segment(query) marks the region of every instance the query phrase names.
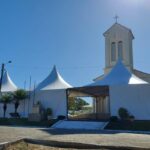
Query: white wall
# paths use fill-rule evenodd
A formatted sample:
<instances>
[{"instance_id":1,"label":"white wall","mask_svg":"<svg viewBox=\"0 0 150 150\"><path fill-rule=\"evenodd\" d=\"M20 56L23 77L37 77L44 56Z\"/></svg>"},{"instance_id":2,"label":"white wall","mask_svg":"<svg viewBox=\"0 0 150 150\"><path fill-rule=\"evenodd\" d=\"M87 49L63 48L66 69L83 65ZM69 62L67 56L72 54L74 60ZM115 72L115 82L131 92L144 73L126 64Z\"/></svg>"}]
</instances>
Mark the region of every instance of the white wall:
<instances>
[{"instance_id":1,"label":"white wall","mask_svg":"<svg viewBox=\"0 0 150 150\"><path fill-rule=\"evenodd\" d=\"M147 84L143 85L134 85L118 86L114 86L110 87L110 108L111 116L115 116L118 115L118 109L121 107L123 107L127 109L131 114L135 116L135 119L144 120L150 120L150 85L146 85Z\"/></svg>"},{"instance_id":2,"label":"white wall","mask_svg":"<svg viewBox=\"0 0 150 150\"><path fill-rule=\"evenodd\" d=\"M66 90L64 89L59 89L57 90L47 90L39 91L35 93L35 101L40 101L42 105L45 109L49 107L52 109L53 113L53 117L55 118L60 115L62 115L66 116L67 112L67 105L66 94Z\"/></svg>"},{"instance_id":3,"label":"white wall","mask_svg":"<svg viewBox=\"0 0 150 150\"><path fill-rule=\"evenodd\" d=\"M49 90L39 91L35 93L35 97L34 102L35 103L38 101L40 101L42 105L45 109L49 107L52 109L53 113L53 117L55 118L60 115L62 115L66 116L67 112L67 104L66 95L66 91L65 89L62 89L58 90ZM33 101L33 92L30 100L28 99L21 101L18 109L18 113L23 117L27 117L29 113L33 112L32 111ZM6 117L10 117L9 113L14 112L14 104L12 103L8 105L6 113ZM3 104L0 103L0 117L3 117Z\"/></svg>"},{"instance_id":4,"label":"white wall","mask_svg":"<svg viewBox=\"0 0 150 150\"><path fill-rule=\"evenodd\" d=\"M28 116L28 112L32 111L31 110L32 105L31 107L32 102L30 101L29 103L29 99L24 100L20 101L20 104L18 108L17 112L19 112L19 114L23 117L27 117ZM9 113L15 112L14 111L14 103L9 103L11 104L7 104L6 117L10 117ZM0 103L0 117L3 117L3 105L4 104Z\"/></svg>"}]
</instances>

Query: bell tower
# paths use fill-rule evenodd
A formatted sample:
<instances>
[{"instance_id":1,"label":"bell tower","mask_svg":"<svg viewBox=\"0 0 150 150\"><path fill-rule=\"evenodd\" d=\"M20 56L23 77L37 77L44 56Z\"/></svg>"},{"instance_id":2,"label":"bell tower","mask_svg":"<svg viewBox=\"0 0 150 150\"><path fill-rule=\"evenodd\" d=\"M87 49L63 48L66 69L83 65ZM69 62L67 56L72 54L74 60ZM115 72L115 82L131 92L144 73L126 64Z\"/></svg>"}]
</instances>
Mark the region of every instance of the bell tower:
<instances>
[{"instance_id":1,"label":"bell tower","mask_svg":"<svg viewBox=\"0 0 150 150\"><path fill-rule=\"evenodd\" d=\"M134 37L131 30L124 26L118 23L116 18L116 23L114 24L103 34L105 38L105 64L104 73L107 74L113 67L116 63L118 59L121 59L124 64L128 69L128 70L132 72L133 70L133 54L132 41L134 38Z\"/></svg>"}]
</instances>

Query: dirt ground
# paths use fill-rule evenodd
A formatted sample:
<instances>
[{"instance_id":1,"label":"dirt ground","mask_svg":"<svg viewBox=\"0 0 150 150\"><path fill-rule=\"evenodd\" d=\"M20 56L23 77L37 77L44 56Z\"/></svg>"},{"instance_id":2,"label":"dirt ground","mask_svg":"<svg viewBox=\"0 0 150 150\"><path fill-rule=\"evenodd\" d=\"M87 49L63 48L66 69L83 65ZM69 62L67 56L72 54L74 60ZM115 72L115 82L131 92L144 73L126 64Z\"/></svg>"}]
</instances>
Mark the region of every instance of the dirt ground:
<instances>
[{"instance_id":1,"label":"dirt ground","mask_svg":"<svg viewBox=\"0 0 150 150\"><path fill-rule=\"evenodd\" d=\"M57 150L55 149L59 150L63 150L65 148L52 147L40 145L25 143L27 142L22 142L8 146L5 150Z\"/></svg>"},{"instance_id":2,"label":"dirt ground","mask_svg":"<svg viewBox=\"0 0 150 150\"><path fill-rule=\"evenodd\" d=\"M91 144L103 146L108 146L133 147L137 147L150 149L150 133L131 133L114 131L86 130L74 130L56 129L46 128L16 127L0 126L0 143L2 143L14 141L25 138L30 139L41 140L45 141L46 140L51 141L66 142L70 142L86 144Z\"/></svg>"},{"instance_id":3,"label":"dirt ground","mask_svg":"<svg viewBox=\"0 0 150 150\"><path fill-rule=\"evenodd\" d=\"M8 147L4 149L6 150L67 150L65 149L71 150L75 150L77 149L67 148L63 148L53 147L40 145L32 144L27 143L22 141L22 142L8 146ZM99 149L102 150L107 150L105 149Z\"/></svg>"}]
</instances>

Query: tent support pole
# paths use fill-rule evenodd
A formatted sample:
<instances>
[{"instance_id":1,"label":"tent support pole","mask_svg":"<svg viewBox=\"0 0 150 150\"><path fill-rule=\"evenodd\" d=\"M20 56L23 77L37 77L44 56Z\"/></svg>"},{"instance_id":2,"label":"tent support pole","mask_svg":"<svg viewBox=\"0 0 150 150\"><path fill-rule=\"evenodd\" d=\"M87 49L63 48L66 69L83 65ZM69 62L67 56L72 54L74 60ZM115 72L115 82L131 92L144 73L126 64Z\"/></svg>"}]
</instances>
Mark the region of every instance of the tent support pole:
<instances>
[{"instance_id":1,"label":"tent support pole","mask_svg":"<svg viewBox=\"0 0 150 150\"><path fill-rule=\"evenodd\" d=\"M68 101L68 89L66 89L66 110L67 108L66 113L67 113L66 116L67 121L68 119L68 104L69 106Z\"/></svg>"}]
</instances>

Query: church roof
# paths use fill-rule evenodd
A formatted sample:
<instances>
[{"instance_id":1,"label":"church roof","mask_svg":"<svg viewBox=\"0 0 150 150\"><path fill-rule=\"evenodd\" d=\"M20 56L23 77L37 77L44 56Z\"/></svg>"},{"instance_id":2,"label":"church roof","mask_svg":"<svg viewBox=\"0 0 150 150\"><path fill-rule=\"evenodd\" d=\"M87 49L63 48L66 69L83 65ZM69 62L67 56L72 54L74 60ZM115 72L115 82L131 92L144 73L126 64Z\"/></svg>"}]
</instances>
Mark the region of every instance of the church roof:
<instances>
[{"instance_id":1,"label":"church roof","mask_svg":"<svg viewBox=\"0 0 150 150\"><path fill-rule=\"evenodd\" d=\"M134 74L138 74L136 75L141 74L143 76L149 76L150 78L150 73L148 73L135 69L133 69Z\"/></svg>"},{"instance_id":2,"label":"church roof","mask_svg":"<svg viewBox=\"0 0 150 150\"><path fill-rule=\"evenodd\" d=\"M131 30L131 29L128 28L123 25L122 25L118 23L114 23L108 30L103 33L104 36L106 36L109 32L111 30L115 27L119 27L124 29L128 31L129 31L129 34L130 32L134 40L134 36Z\"/></svg>"},{"instance_id":3,"label":"church roof","mask_svg":"<svg viewBox=\"0 0 150 150\"><path fill-rule=\"evenodd\" d=\"M60 89L64 89L72 87L72 86L65 81L61 76L57 70L55 66L54 66L50 74L40 83L37 86L35 90L45 90Z\"/></svg>"},{"instance_id":4,"label":"church roof","mask_svg":"<svg viewBox=\"0 0 150 150\"><path fill-rule=\"evenodd\" d=\"M18 89L16 85L14 84L9 75L7 71L5 71L3 75L2 85L1 90L3 92L12 92L17 90Z\"/></svg>"},{"instance_id":5,"label":"church roof","mask_svg":"<svg viewBox=\"0 0 150 150\"><path fill-rule=\"evenodd\" d=\"M124 65L121 60L118 60L118 62L116 64L108 74L104 76L105 77L101 80L99 80L89 85L90 86L108 85L119 85L134 84L147 84L149 83L145 81L136 76L130 72L128 70Z\"/></svg>"},{"instance_id":6,"label":"church roof","mask_svg":"<svg viewBox=\"0 0 150 150\"><path fill-rule=\"evenodd\" d=\"M150 74L136 69L133 69L133 73L137 76L141 78L150 83Z\"/></svg>"}]
</instances>

